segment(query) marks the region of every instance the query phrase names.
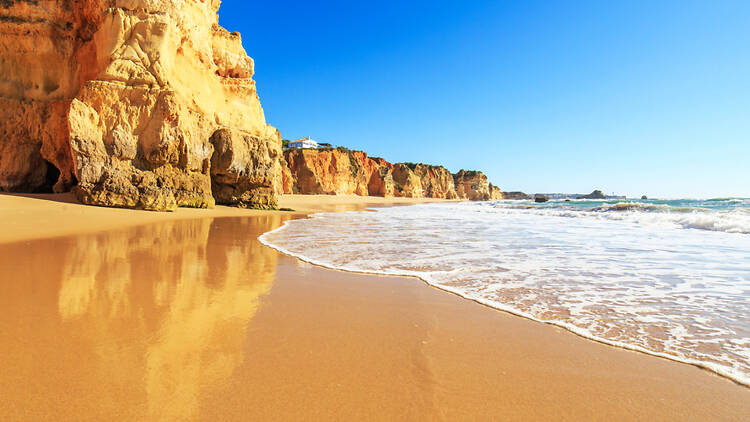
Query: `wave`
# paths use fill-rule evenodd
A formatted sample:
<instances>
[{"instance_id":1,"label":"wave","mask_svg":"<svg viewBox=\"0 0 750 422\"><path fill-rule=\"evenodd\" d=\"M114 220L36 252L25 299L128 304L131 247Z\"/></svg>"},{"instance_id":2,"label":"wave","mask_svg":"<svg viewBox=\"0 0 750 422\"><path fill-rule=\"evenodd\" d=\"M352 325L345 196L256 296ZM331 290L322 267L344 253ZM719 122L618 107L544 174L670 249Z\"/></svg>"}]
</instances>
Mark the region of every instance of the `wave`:
<instances>
[{"instance_id":1,"label":"wave","mask_svg":"<svg viewBox=\"0 0 750 422\"><path fill-rule=\"evenodd\" d=\"M747 237L731 235L733 228L719 227L715 216L656 212L630 211L609 212L556 209L528 209L510 208L487 203L418 205L397 210L383 209L373 213L314 214L310 219L291 221L259 238L264 245L318 266L351 272L416 277L431 285L485 305L537 321L555 325L592 340L705 368L750 388L750 335L745 321L749 306L744 299L750 290L750 275L743 263L749 259ZM681 229L692 226L717 232L712 234ZM652 220L668 217L670 223ZM559 218L574 218L568 224ZM649 219L635 223L632 218Z\"/></svg>"},{"instance_id":2,"label":"wave","mask_svg":"<svg viewBox=\"0 0 750 422\"><path fill-rule=\"evenodd\" d=\"M588 208L566 207L536 207L529 205L509 205L501 203L494 203L488 207L498 210L523 210L527 212L534 212L542 215L575 218L594 218L615 220L643 225L677 226L686 229L691 229L741 234L750 234L750 208L735 208L719 210L715 210L693 206L689 207L654 203L628 202L617 202Z\"/></svg>"}]
</instances>

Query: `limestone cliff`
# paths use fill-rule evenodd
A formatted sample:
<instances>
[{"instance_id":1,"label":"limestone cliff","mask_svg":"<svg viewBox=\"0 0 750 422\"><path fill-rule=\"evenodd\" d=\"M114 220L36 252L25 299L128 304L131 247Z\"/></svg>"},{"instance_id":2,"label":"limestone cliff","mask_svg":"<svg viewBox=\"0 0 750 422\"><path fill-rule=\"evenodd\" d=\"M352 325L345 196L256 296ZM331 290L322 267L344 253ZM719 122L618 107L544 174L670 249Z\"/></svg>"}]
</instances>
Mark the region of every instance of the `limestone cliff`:
<instances>
[{"instance_id":1,"label":"limestone cliff","mask_svg":"<svg viewBox=\"0 0 750 422\"><path fill-rule=\"evenodd\" d=\"M458 197L464 199L485 201L491 199L490 188L487 177L482 172L476 171L467 171L462 169L454 175L454 180Z\"/></svg>"},{"instance_id":2,"label":"limestone cliff","mask_svg":"<svg viewBox=\"0 0 750 422\"><path fill-rule=\"evenodd\" d=\"M479 200L502 199L503 195L498 187L488 184L487 177L480 172L470 172L462 171L453 176L445 167L422 164L406 163L392 164L381 158L368 157L366 153L359 151L351 151L343 148L335 149L291 149L284 152L284 159L288 167L283 170L283 192L302 194L350 194L366 196L422 198L461 199Z\"/></svg>"},{"instance_id":3,"label":"limestone cliff","mask_svg":"<svg viewBox=\"0 0 750 422\"><path fill-rule=\"evenodd\" d=\"M365 196L394 196L394 183L392 175L392 166L384 160L370 157L364 152L339 149L312 150L308 149L293 149L285 151L284 156L290 171L291 183L284 183L284 193L319 194L335 194L344 195L351 194Z\"/></svg>"},{"instance_id":4,"label":"limestone cliff","mask_svg":"<svg viewBox=\"0 0 750 422\"><path fill-rule=\"evenodd\" d=\"M393 173L392 173L395 185L395 196L401 197L420 198L424 197L425 194L420 176L415 172L413 166L403 163L400 163L393 165Z\"/></svg>"},{"instance_id":5,"label":"limestone cliff","mask_svg":"<svg viewBox=\"0 0 750 422\"><path fill-rule=\"evenodd\" d=\"M489 185L489 200L501 200L505 199L504 194L499 187L496 186L491 183Z\"/></svg>"},{"instance_id":6,"label":"limestone cliff","mask_svg":"<svg viewBox=\"0 0 750 422\"><path fill-rule=\"evenodd\" d=\"M254 64L244 51L239 34L228 32L218 25L219 0L6 0L0 2L0 134L0 191L65 191L73 188L80 200L88 204L168 211L178 206L211 207L215 203L267 208L276 206L276 192L283 187L280 134L266 123L253 80Z\"/></svg>"},{"instance_id":7,"label":"limestone cliff","mask_svg":"<svg viewBox=\"0 0 750 422\"><path fill-rule=\"evenodd\" d=\"M456 191L453 175L445 167L422 164L411 164L407 163L413 170L416 175L420 178L423 191L423 196L428 198L451 199L458 199L459 197Z\"/></svg>"}]
</instances>

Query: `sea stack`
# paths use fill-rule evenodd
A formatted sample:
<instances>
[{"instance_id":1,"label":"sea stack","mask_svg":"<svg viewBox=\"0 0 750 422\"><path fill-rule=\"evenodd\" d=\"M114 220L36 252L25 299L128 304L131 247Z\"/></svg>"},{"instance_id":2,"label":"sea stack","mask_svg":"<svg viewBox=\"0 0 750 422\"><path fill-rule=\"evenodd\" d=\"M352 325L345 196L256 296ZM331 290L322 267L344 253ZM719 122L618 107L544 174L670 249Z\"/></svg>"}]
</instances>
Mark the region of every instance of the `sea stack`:
<instances>
[{"instance_id":1,"label":"sea stack","mask_svg":"<svg viewBox=\"0 0 750 422\"><path fill-rule=\"evenodd\" d=\"M0 191L23 192L64 192L72 189L85 204L155 210L170 210L180 206L211 208L216 202L247 207L276 208L276 194L281 188L281 139L277 130L266 124L253 79L254 64L244 51L239 33L230 33L218 25L219 1L75 0L34 1L8 0L0 2L0 133Z\"/></svg>"}]
</instances>

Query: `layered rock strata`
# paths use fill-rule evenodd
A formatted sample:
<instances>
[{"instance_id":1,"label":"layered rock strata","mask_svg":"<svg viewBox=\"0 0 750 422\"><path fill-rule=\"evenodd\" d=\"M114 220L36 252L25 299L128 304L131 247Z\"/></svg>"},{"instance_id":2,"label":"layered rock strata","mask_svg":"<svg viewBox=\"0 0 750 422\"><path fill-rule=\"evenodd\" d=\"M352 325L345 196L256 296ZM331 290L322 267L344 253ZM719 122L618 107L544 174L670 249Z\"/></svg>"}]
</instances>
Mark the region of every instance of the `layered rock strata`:
<instances>
[{"instance_id":1,"label":"layered rock strata","mask_svg":"<svg viewBox=\"0 0 750 422\"><path fill-rule=\"evenodd\" d=\"M254 64L244 51L239 34L228 32L218 25L219 0L5 0L0 2L0 133L0 191L65 191L72 188L82 202L89 204L166 211L179 206L210 207L216 202L233 205L268 208L276 207L276 192L282 188L281 142L279 132L266 124L253 79Z\"/></svg>"},{"instance_id":2,"label":"layered rock strata","mask_svg":"<svg viewBox=\"0 0 750 422\"><path fill-rule=\"evenodd\" d=\"M470 172L462 171L453 176L445 167L422 164L406 163L392 164L381 158L369 157L365 152L340 149L291 149L284 152L284 158L288 167L283 170L283 193L310 194L352 195L391 197L459 199L482 200L502 199L503 195L499 188L489 184L485 175L480 172Z\"/></svg>"}]
</instances>

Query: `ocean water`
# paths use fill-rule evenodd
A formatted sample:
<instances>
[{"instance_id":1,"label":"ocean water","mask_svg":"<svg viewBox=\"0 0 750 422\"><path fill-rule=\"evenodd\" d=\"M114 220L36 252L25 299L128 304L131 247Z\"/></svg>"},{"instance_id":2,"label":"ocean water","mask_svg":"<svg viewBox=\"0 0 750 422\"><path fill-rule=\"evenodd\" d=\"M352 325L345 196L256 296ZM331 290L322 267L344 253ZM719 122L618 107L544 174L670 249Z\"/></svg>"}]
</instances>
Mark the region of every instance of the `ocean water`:
<instances>
[{"instance_id":1,"label":"ocean water","mask_svg":"<svg viewBox=\"0 0 750 422\"><path fill-rule=\"evenodd\" d=\"M430 284L493 307L562 327L591 339L701 366L750 387L750 199L723 198L711 200L686 200L552 201L544 204L522 201L444 203L378 209L370 212L322 213L307 219L289 221L279 229L261 236L261 242L283 252L324 267L358 272L416 276Z\"/></svg>"}]
</instances>

